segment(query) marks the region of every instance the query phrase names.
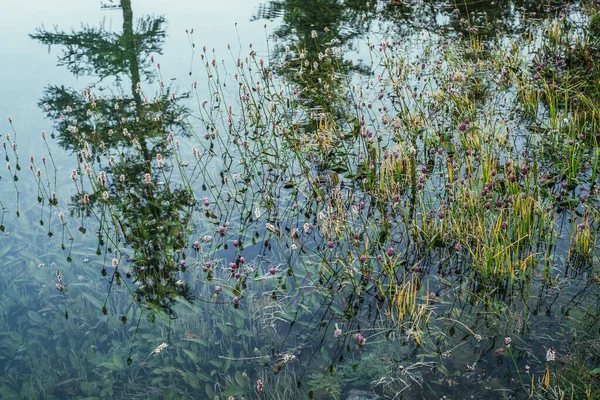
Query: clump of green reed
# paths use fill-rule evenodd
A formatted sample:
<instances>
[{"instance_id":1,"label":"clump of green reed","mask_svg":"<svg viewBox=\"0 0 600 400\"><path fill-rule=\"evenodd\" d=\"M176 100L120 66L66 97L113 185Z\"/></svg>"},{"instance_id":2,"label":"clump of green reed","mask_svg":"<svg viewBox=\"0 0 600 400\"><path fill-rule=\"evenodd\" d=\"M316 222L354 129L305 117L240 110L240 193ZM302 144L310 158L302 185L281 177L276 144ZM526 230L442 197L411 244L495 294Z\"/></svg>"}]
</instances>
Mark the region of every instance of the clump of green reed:
<instances>
[{"instance_id":1,"label":"clump of green reed","mask_svg":"<svg viewBox=\"0 0 600 400\"><path fill-rule=\"evenodd\" d=\"M542 202L542 194L536 186L539 173L537 164L521 158L501 130L509 130L510 122L501 119L501 110L505 107L506 99L497 98L473 100L452 89L450 80L434 78L429 80L423 91L431 95L416 101L416 111L404 106L399 122L391 121L390 126L408 127L408 131L400 129L394 138L406 147L416 149L416 156L428 160L426 165L406 175L404 184L414 183L418 208L417 223L410 224L413 235L428 246L454 246L458 249L464 249L477 261L472 264L480 266L483 272L503 275L506 268L510 269L528 247L551 229L552 219ZM460 44L455 44L444 52L447 61L432 69L434 75L442 70L446 77L462 77L466 62L460 58ZM431 137L431 144L437 142L444 147L413 147L414 140L410 139L411 129L425 133L429 137L428 130L446 132L438 137ZM493 110L477 116L477 101L487 101ZM423 120L419 115L434 115L420 128L410 121ZM395 93L400 93L404 82L394 81ZM441 105L447 96L454 100L451 107ZM385 178L387 164L384 158L381 169ZM464 115L455 124L448 126L448 122L457 120L456 115ZM473 74L469 68L467 62L466 74ZM387 191L395 186L386 184ZM411 93L405 90L405 99Z\"/></svg>"},{"instance_id":2,"label":"clump of green reed","mask_svg":"<svg viewBox=\"0 0 600 400\"><path fill-rule=\"evenodd\" d=\"M596 105L598 96L598 79L600 71L594 61L599 55L597 20L598 16L597 7L585 7L578 11L578 18L572 18L567 12L561 17L545 23L541 43L531 64L532 76L542 82L545 87L541 93L552 115L556 109L569 119L579 121L580 132L578 132L588 143L594 140L598 124L598 109Z\"/></svg>"},{"instance_id":3,"label":"clump of green reed","mask_svg":"<svg viewBox=\"0 0 600 400\"><path fill-rule=\"evenodd\" d=\"M592 213L586 210L585 214L580 218L574 218L571 229L570 246L568 257L569 262L576 266L581 265L585 266L592 264L594 251L597 249L597 235L598 217L597 213Z\"/></svg>"}]
</instances>

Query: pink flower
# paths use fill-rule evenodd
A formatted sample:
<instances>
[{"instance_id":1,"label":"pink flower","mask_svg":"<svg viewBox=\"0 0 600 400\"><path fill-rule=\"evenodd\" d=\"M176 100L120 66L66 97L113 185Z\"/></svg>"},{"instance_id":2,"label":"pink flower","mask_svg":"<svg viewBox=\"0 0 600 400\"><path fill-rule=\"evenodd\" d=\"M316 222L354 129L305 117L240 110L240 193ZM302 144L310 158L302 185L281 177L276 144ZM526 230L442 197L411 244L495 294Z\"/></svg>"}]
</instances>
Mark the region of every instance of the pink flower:
<instances>
[{"instance_id":1,"label":"pink flower","mask_svg":"<svg viewBox=\"0 0 600 400\"><path fill-rule=\"evenodd\" d=\"M355 336L355 340L358 346L362 347L365 343L365 338L359 333L358 332Z\"/></svg>"}]
</instances>

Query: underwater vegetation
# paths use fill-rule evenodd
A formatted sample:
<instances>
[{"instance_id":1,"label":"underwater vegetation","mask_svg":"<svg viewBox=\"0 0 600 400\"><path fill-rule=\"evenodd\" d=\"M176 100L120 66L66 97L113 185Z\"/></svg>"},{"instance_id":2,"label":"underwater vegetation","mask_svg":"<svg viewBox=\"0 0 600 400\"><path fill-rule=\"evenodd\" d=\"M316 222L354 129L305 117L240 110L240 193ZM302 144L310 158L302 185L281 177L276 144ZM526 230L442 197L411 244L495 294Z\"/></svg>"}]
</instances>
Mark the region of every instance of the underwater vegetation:
<instances>
[{"instance_id":1,"label":"underwater vegetation","mask_svg":"<svg viewBox=\"0 0 600 400\"><path fill-rule=\"evenodd\" d=\"M260 6L254 18L281 22L272 32L265 29L266 43L208 49L197 43L193 28L186 31L193 64L206 78L185 83L183 89L165 78L160 60L166 35L166 18L148 15L135 20L131 0L111 4L122 14L122 31L86 26L72 31L37 29L30 39L60 51L57 64L77 76L98 77L99 83L86 87L47 86L38 105L51 125L40 133L42 148L32 149L22 140L21 121L9 119L1 150L8 167L2 170L0 330L0 398L337 399L437 399L441 398L594 399L600 397L599 228L600 9L595 2L437 2L272 1Z\"/></svg>"}]
</instances>

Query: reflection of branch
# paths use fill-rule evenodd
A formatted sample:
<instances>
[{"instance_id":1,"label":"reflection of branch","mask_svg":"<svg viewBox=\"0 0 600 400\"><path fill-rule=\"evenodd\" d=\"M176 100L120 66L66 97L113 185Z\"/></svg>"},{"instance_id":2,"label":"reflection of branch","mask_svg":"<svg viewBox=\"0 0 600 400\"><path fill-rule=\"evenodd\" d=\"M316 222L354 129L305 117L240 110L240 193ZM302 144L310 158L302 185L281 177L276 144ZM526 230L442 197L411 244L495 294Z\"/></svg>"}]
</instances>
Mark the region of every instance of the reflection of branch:
<instances>
[{"instance_id":1,"label":"reflection of branch","mask_svg":"<svg viewBox=\"0 0 600 400\"><path fill-rule=\"evenodd\" d=\"M152 65L147 59L150 53L161 54L163 44L166 34L163 26L165 21L164 17L155 18L148 16L138 20L135 32L126 32L119 34L107 31L103 22L99 27L82 26L81 30L68 33L57 28L52 32L42 27L37 29L30 37L48 46L61 45L66 47L58 58L58 66L66 66L68 70L76 76L89 75L97 75L103 77L116 76L129 73L130 62L132 57L140 60L140 68L147 79L151 78L152 70ZM133 41L134 47L127 45Z\"/></svg>"},{"instance_id":2,"label":"reflection of branch","mask_svg":"<svg viewBox=\"0 0 600 400\"><path fill-rule=\"evenodd\" d=\"M112 1L113 0L109 0L109 1L111 4L103 3L101 3L100 8L104 10L105 9L120 9L121 7L120 5L116 4L112 4Z\"/></svg>"},{"instance_id":3,"label":"reflection of branch","mask_svg":"<svg viewBox=\"0 0 600 400\"><path fill-rule=\"evenodd\" d=\"M106 32L103 24L98 28L86 27L85 25L80 32L67 33L60 31L56 28L54 33L47 31L42 28L38 28L35 34L30 35L31 38L49 46L56 45L62 45L66 47L62 52L58 59L58 65L67 67L71 73L77 76L92 73L105 76L118 74L126 71L125 59L120 59L116 56L120 50L118 47L118 36L114 33Z\"/></svg>"}]
</instances>

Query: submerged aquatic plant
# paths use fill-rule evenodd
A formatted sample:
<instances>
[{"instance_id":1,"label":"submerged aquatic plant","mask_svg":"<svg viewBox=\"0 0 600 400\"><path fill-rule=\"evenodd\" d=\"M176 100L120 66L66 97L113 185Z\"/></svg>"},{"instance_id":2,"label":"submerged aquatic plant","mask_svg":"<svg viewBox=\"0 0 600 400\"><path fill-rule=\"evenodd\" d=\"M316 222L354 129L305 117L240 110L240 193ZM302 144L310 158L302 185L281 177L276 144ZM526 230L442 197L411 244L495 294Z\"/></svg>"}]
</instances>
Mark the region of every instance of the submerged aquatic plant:
<instances>
[{"instance_id":1,"label":"submerged aquatic plant","mask_svg":"<svg viewBox=\"0 0 600 400\"><path fill-rule=\"evenodd\" d=\"M36 389L18 374L29 365L29 375L60 392L68 388L78 395L233 398L256 395L266 398L338 397L365 386L390 399L424 390L437 397L461 385L465 392L507 390L541 396L551 393L594 396L599 392L591 371L587 382L572 377L579 370L595 371L596 355L559 366L556 357L568 353L571 333L597 346L596 330L598 198L595 81L585 81L579 61L594 57L593 41L568 30L566 16L531 25L532 35L487 41L487 23L476 9L468 19L449 14L461 35L428 32L415 53L415 37L406 40L393 31L368 34L367 63L350 62L345 50L354 30L344 27L365 24L379 11L392 12L383 4L301 8L285 23L262 58L254 47L239 57L230 49L232 63L220 62L215 51L196 50L192 31L187 33L192 50L199 53L207 83L192 82L190 96L198 101L196 112L182 106L186 96L164 85L161 65L154 58L164 38L163 18L143 18L134 31L130 1L121 1L125 30L118 36L96 27L70 33L39 30L31 37L43 43L67 48L59 60L75 73L108 72L126 77L132 87L108 97L97 88L48 87L40 104L55 123L54 137L61 149L74 152L69 175L56 166L45 132L46 158L31 157L32 194L36 193L47 247L58 228L62 231L61 252L27 261L32 265L61 263L52 299L65 302L72 317L91 316L74 327L56 322L42 323L56 307L40 308L32 298L8 291L3 302L28 315L8 324L3 335L12 341L2 352L7 362L2 396L33 395ZM17 210L25 179L18 179L16 133L5 138L9 177L18 197L1 205ZM14 357L25 341L13 323L31 327L34 336L59 337L55 354L37 341L21 360ZM92 56L97 41L107 53L121 45L126 49L114 63ZM80 332L86 355L70 351L68 329ZM49 371L44 359L59 358L65 367L43 377L38 371ZM44 268L38 268L32 283L46 297ZM308 16L320 10L325 12L317 27ZM580 10L594 22L595 10ZM35 349L46 352L43 360L35 358ZM520 51L525 44L536 56ZM75 270L83 280L70 278Z\"/></svg>"}]
</instances>

